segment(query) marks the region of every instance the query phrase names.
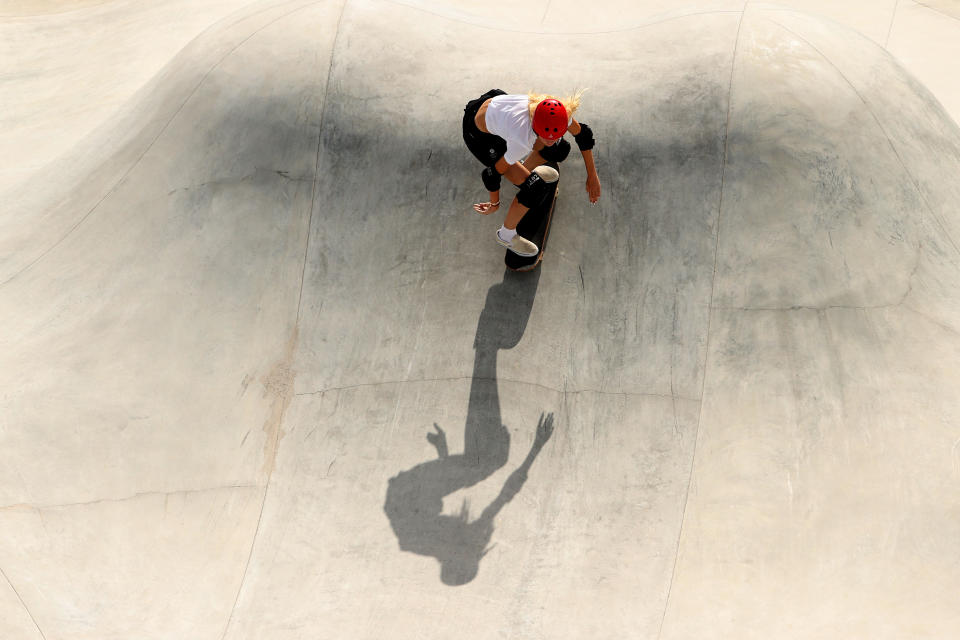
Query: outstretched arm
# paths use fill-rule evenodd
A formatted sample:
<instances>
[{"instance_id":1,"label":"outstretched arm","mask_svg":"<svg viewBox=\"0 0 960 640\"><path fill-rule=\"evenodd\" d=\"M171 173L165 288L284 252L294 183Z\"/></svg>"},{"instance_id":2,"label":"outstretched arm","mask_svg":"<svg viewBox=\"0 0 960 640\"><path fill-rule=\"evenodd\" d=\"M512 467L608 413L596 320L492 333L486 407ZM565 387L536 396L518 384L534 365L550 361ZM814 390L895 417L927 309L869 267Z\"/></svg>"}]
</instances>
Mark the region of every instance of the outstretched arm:
<instances>
[{"instance_id":1,"label":"outstretched arm","mask_svg":"<svg viewBox=\"0 0 960 640\"><path fill-rule=\"evenodd\" d=\"M581 151L587 173L586 190L591 203L596 203L600 197L601 193L601 186L594 160L592 151L594 142L592 134L586 126L581 124L574 118L568 130L574 136Z\"/></svg>"},{"instance_id":2,"label":"outstretched arm","mask_svg":"<svg viewBox=\"0 0 960 640\"><path fill-rule=\"evenodd\" d=\"M552 413L548 414L541 414L537 428L534 443L526 458L520 466L510 474L501 491L493 502L484 509L479 520L492 520L506 504L514 498L527 480L528 473L535 459L551 436L554 429L554 418Z\"/></svg>"}]
</instances>

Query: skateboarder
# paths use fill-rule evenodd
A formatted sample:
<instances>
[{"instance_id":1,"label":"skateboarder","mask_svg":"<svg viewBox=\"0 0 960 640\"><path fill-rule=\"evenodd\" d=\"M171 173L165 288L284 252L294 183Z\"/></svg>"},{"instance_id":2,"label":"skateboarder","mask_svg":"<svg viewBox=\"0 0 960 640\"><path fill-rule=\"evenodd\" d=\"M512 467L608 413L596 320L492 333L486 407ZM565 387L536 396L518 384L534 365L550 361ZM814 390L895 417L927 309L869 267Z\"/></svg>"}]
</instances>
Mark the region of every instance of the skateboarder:
<instances>
[{"instance_id":1,"label":"skateboarder","mask_svg":"<svg viewBox=\"0 0 960 640\"><path fill-rule=\"evenodd\" d=\"M549 190L548 184L559 179L556 170L543 166L545 162L560 163L570 152L570 144L562 138L569 129L582 153L587 171L586 189L591 203L596 203L602 191L593 158L594 137L590 127L575 120L573 114L579 106L582 91L562 100L551 96L530 94L511 95L494 88L466 105L463 123L463 136L469 150L485 167L481 177L490 195L490 202L474 204L474 210L485 216L501 208L500 185L503 174L521 190L510 205L503 225L497 232L497 242L520 256L535 256L539 251L535 244L517 234L516 227L526 212L541 201Z\"/></svg>"}]
</instances>

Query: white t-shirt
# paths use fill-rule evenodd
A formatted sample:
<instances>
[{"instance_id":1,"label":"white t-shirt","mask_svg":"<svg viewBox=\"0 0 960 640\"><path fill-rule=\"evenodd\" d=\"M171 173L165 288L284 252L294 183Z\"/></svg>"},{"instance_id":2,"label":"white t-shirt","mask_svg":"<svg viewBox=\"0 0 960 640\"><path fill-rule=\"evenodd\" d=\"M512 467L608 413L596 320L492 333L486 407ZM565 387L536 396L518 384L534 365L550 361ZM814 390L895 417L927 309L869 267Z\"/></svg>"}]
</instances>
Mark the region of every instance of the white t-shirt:
<instances>
[{"instance_id":1,"label":"white t-shirt","mask_svg":"<svg viewBox=\"0 0 960 640\"><path fill-rule=\"evenodd\" d=\"M485 123L489 132L504 139L508 145L504 157L507 163L513 164L520 161L532 152L537 136L532 127L531 118L529 114L529 99L527 95L500 95L492 98L485 114Z\"/></svg>"}]
</instances>

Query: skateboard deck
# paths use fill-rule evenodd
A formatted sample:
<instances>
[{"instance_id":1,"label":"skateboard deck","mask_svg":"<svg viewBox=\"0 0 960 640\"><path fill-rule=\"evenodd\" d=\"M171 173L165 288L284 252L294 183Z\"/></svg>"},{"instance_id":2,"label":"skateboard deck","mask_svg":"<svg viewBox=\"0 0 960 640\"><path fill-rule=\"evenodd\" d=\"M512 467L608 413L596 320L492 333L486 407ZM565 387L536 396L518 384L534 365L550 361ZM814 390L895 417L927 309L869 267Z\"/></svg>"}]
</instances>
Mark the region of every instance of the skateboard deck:
<instances>
[{"instance_id":1,"label":"skateboard deck","mask_svg":"<svg viewBox=\"0 0 960 640\"><path fill-rule=\"evenodd\" d=\"M552 219L558 195L559 180L551 185L551 190L541 204L527 212L516 227L519 235L529 240L538 246L539 251L535 256L523 257L507 250L505 254L505 266L514 271L529 271L535 269L543 258L546 248ZM558 168L554 164L548 163L551 167Z\"/></svg>"}]
</instances>

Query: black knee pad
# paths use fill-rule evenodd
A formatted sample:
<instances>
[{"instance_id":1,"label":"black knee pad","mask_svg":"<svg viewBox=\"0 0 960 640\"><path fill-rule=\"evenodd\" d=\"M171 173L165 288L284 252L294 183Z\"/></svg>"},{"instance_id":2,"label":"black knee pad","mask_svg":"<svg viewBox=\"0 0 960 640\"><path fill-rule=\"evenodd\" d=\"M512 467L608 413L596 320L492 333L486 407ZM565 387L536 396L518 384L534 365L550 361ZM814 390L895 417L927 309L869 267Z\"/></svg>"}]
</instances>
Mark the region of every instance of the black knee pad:
<instances>
[{"instance_id":1,"label":"black knee pad","mask_svg":"<svg viewBox=\"0 0 960 640\"><path fill-rule=\"evenodd\" d=\"M481 173L483 182L487 190L491 192L495 192L500 190L501 180L501 174L491 167L488 167Z\"/></svg>"},{"instance_id":2,"label":"black knee pad","mask_svg":"<svg viewBox=\"0 0 960 640\"><path fill-rule=\"evenodd\" d=\"M571 150L571 145L566 139L561 139L553 145L544 147L539 153L547 162L559 163L566 159Z\"/></svg>"},{"instance_id":3,"label":"black knee pad","mask_svg":"<svg viewBox=\"0 0 960 640\"><path fill-rule=\"evenodd\" d=\"M549 195L550 189L550 184L545 181L537 171L538 167L527 178L520 186L517 200L520 204L528 208L533 208L537 206ZM555 171L554 170L547 168L551 171Z\"/></svg>"}]
</instances>

